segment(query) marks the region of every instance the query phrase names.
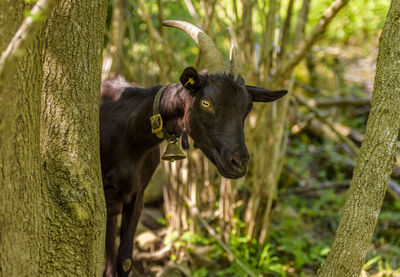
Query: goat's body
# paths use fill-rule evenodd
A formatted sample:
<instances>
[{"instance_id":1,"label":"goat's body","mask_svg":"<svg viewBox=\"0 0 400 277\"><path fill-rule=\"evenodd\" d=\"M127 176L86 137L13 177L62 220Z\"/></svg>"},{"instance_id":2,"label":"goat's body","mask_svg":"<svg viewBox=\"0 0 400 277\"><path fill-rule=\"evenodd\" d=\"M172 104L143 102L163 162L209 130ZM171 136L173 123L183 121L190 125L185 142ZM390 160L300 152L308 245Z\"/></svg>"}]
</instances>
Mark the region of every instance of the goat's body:
<instances>
[{"instance_id":1,"label":"goat's body","mask_svg":"<svg viewBox=\"0 0 400 277\"><path fill-rule=\"evenodd\" d=\"M116 276L116 269L120 276L125 276L122 269L128 266L131 261L133 238L143 206L143 194L160 160L159 145L160 141L151 134L149 121L152 111L152 104L156 93L160 87L154 87L147 89L131 87L123 87L118 98L109 98L104 100L100 108L100 125L101 159L102 174L107 208L107 219L106 252L107 261L105 273L106 276ZM117 217L122 211L121 242L117 255L115 244L115 239L117 235Z\"/></svg>"}]
</instances>

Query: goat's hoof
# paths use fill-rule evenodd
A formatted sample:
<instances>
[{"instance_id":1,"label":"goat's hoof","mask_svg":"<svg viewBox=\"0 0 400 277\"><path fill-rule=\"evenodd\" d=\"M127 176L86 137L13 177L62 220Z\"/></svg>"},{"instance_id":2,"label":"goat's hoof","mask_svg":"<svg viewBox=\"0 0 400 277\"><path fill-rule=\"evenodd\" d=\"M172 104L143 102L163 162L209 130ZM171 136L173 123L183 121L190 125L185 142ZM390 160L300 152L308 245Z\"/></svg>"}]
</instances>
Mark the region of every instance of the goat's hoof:
<instances>
[{"instance_id":1,"label":"goat's hoof","mask_svg":"<svg viewBox=\"0 0 400 277\"><path fill-rule=\"evenodd\" d=\"M122 266L123 271L126 272L130 271L132 264L132 260L131 258L127 258L125 259L124 260Z\"/></svg>"}]
</instances>

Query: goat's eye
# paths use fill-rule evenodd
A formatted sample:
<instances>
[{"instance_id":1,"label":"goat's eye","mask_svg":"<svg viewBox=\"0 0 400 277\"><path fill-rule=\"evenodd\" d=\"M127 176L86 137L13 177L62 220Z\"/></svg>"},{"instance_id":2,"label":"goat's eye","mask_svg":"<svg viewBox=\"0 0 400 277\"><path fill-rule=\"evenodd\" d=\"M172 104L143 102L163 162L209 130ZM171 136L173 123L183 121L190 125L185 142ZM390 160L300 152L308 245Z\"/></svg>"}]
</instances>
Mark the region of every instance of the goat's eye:
<instances>
[{"instance_id":1,"label":"goat's eye","mask_svg":"<svg viewBox=\"0 0 400 277\"><path fill-rule=\"evenodd\" d=\"M211 103L208 101L204 99L202 99L201 102L202 106L207 107L205 108L210 108L211 107Z\"/></svg>"}]
</instances>

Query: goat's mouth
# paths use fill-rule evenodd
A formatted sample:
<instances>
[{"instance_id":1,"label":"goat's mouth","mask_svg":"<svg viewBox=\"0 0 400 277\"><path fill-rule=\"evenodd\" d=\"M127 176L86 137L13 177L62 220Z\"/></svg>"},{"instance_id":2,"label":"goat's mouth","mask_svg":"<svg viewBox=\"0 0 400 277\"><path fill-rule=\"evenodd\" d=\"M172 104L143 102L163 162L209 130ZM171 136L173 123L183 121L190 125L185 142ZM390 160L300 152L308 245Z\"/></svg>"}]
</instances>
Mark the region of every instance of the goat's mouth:
<instances>
[{"instance_id":1,"label":"goat's mouth","mask_svg":"<svg viewBox=\"0 0 400 277\"><path fill-rule=\"evenodd\" d=\"M235 166L229 161L224 160L222 156L222 153L219 147L214 143L211 144L213 145L205 145L197 144L198 147L205 155L217 168L219 172L223 177L231 179L236 179L244 176L246 172L247 166L239 167L241 166Z\"/></svg>"}]
</instances>

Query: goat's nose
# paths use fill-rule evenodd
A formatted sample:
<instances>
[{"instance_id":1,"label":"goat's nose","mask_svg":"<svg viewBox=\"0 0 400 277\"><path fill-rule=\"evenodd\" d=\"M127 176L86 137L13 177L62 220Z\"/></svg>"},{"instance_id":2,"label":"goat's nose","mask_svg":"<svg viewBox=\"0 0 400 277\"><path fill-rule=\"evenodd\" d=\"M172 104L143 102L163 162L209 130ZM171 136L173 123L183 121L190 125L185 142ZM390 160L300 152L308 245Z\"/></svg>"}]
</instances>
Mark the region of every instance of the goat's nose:
<instances>
[{"instance_id":1,"label":"goat's nose","mask_svg":"<svg viewBox=\"0 0 400 277\"><path fill-rule=\"evenodd\" d=\"M229 158L229 161L231 165L233 168L241 170L245 168L246 167L249 160L249 159L247 155L243 155L232 153Z\"/></svg>"}]
</instances>

